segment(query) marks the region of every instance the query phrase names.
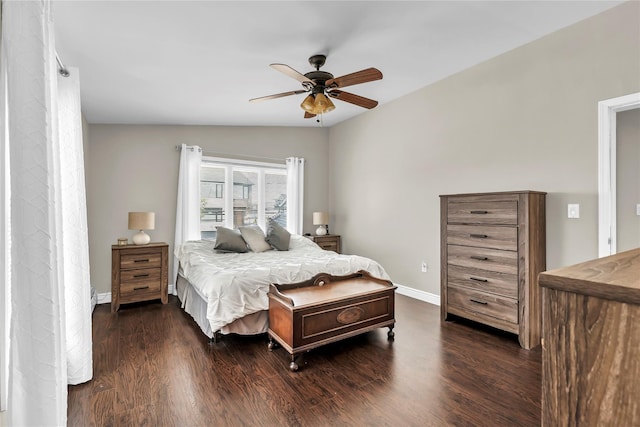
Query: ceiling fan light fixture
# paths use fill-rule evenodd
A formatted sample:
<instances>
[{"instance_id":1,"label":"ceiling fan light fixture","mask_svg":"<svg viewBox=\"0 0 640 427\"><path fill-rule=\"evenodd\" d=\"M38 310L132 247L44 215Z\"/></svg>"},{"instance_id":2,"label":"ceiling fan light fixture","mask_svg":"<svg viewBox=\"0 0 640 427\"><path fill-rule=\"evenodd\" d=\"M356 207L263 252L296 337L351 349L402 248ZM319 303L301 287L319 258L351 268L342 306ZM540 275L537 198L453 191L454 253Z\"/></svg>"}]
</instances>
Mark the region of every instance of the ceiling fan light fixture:
<instances>
[{"instance_id":1,"label":"ceiling fan light fixture","mask_svg":"<svg viewBox=\"0 0 640 427\"><path fill-rule=\"evenodd\" d=\"M335 109L335 106L330 99L326 97L323 93L319 93L315 95L314 110L310 112L314 114L323 114L331 111Z\"/></svg>"},{"instance_id":2,"label":"ceiling fan light fixture","mask_svg":"<svg viewBox=\"0 0 640 427\"><path fill-rule=\"evenodd\" d=\"M313 94L310 94L304 99L300 106L302 109L310 113L315 114L313 112L315 104L315 100Z\"/></svg>"}]
</instances>

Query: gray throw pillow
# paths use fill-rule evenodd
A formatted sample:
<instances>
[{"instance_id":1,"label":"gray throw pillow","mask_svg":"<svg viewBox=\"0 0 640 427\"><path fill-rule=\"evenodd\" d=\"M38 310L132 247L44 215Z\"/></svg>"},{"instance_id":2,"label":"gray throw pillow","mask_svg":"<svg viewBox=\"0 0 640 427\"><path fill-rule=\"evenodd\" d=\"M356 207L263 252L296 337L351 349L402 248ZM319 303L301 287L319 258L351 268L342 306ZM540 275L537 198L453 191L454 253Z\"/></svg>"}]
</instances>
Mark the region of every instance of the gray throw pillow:
<instances>
[{"instance_id":1,"label":"gray throw pillow","mask_svg":"<svg viewBox=\"0 0 640 427\"><path fill-rule=\"evenodd\" d=\"M239 231L251 250L254 252L263 252L272 249L269 243L265 239L265 234L259 226L255 225L249 226L243 226L239 227Z\"/></svg>"},{"instance_id":2,"label":"gray throw pillow","mask_svg":"<svg viewBox=\"0 0 640 427\"><path fill-rule=\"evenodd\" d=\"M243 253L248 251L246 242L238 231L229 229L229 228L218 226L216 229L216 241L214 249L223 251Z\"/></svg>"},{"instance_id":3,"label":"gray throw pillow","mask_svg":"<svg viewBox=\"0 0 640 427\"><path fill-rule=\"evenodd\" d=\"M285 251L289 250L290 239L291 235L287 230L270 217L268 221L266 240L268 243L276 249L281 251Z\"/></svg>"}]
</instances>

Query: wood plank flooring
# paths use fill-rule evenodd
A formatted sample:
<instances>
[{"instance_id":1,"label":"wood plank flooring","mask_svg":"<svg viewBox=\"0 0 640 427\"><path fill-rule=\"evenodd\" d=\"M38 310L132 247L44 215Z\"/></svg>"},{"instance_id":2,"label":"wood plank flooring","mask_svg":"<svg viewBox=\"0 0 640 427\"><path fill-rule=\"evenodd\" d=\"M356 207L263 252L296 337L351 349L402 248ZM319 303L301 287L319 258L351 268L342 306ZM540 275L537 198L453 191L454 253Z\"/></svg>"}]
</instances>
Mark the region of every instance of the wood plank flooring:
<instances>
[{"instance_id":1,"label":"wood plank flooring","mask_svg":"<svg viewBox=\"0 0 640 427\"><path fill-rule=\"evenodd\" d=\"M387 341L387 327L313 350L305 355L300 371L293 373L288 370L289 356L281 347L269 353L266 335L253 337L225 336L218 344L210 344L189 316L181 310L174 296L167 305L153 302L121 306L120 312L111 313L109 304L97 306L93 314L94 380L68 389L68 426L432 426L539 426L541 413L541 347L529 351L521 349L515 336L460 320L440 324L439 307L399 295L396 300L396 341Z\"/></svg>"}]
</instances>

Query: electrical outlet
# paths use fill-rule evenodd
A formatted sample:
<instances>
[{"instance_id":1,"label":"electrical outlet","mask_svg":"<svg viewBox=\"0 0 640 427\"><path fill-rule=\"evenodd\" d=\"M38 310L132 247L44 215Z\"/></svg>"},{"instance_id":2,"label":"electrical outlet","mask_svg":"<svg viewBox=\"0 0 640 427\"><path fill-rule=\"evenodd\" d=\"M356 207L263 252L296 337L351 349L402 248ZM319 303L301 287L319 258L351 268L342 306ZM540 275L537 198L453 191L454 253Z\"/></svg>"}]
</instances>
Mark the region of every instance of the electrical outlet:
<instances>
[{"instance_id":1,"label":"electrical outlet","mask_svg":"<svg viewBox=\"0 0 640 427\"><path fill-rule=\"evenodd\" d=\"M425 273L427 272L428 268L428 266L426 262L422 262L421 267L422 272Z\"/></svg>"},{"instance_id":2,"label":"electrical outlet","mask_svg":"<svg viewBox=\"0 0 640 427\"><path fill-rule=\"evenodd\" d=\"M580 218L580 205L578 204L568 204L568 218L575 219Z\"/></svg>"}]
</instances>

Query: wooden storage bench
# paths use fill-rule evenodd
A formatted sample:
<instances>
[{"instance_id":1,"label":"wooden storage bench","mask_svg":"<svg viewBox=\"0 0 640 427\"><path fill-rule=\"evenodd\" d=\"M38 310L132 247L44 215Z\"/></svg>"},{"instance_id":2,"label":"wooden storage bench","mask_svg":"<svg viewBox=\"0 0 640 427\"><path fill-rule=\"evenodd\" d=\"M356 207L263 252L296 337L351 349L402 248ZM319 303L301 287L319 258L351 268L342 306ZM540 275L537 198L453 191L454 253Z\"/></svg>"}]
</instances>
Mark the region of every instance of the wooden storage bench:
<instances>
[{"instance_id":1,"label":"wooden storage bench","mask_svg":"<svg viewBox=\"0 0 640 427\"><path fill-rule=\"evenodd\" d=\"M274 340L284 347L291 357L290 370L294 371L298 370L297 355L314 348L381 327L389 327L388 337L393 340L394 314L394 294L396 287L392 282L376 278L363 271L345 276L334 276L323 273L317 275L307 281L295 284L271 284L269 294L269 351L274 348Z\"/></svg>"}]
</instances>

